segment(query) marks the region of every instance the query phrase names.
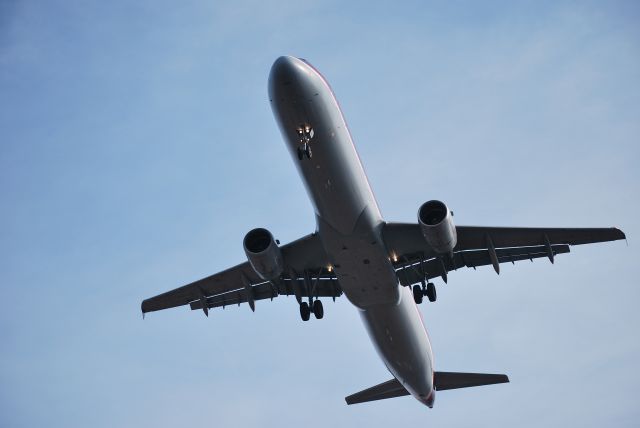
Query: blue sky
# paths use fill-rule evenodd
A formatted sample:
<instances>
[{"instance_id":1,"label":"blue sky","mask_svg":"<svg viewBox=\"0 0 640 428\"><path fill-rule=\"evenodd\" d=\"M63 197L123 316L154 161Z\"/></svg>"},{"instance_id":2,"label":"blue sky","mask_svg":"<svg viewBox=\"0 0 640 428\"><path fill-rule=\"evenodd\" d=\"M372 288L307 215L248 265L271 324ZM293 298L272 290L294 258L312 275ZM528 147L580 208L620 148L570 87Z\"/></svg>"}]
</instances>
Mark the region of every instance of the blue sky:
<instances>
[{"instance_id":1,"label":"blue sky","mask_svg":"<svg viewBox=\"0 0 640 428\"><path fill-rule=\"evenodd\" d=\"M640 10L635 2L319 2L184 2L4 1L0 3L0 296L0 426L256 426L380 426L418 424L433 426L637 426L640 421L637 395L640 373L638 258L640 163ZM141 321L140 300L243 261L241 239L251 227L267 227L284 243L314 230L312 209L270 112L265 84L271 63L282 53L304 57L321 70L337 94L384 216L389 220L413 222L420 203L436 197L454 209L458 224L521 226L619 226L628 234L629 246L622 242L575 248L552 266L544 260L503 267L499 277L490 268L453 273L447 285L438 284L438 302L421 307L432 341L438 370L508 372L512 384L439 393L433 411L408 398L347 407L342 397L391 378L372 348L355 310L345 299L325 304L325 320L301 323L294 298L258 303L255 314L245 307L213 312L209 318L184 308L153 314Z\"/></svg>"}]
</instances>

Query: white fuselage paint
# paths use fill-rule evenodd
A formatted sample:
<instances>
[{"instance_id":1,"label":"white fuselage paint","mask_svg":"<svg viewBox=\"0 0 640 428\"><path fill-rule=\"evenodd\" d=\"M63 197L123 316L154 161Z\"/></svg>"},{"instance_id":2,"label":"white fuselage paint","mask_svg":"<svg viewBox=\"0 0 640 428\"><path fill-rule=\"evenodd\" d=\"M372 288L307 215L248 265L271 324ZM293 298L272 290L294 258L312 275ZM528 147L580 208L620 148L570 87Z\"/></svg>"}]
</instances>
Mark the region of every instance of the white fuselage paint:
<instances>
[{"instance_id":1,"label":"white fuselage paint","mask_svg":"<svg viewBox=\"0 0 640 428\"><path fill-rule=\"evenodd\" d=\"M434 399L433 378L433 358L429 339L420 314L409 288L400 286L381 235L384 222L336 98L327 82L318 71L305 61L294 57L284 56L277 59L272 67L269 78L269 96L275 117L314 206L319 236L345 295L359 310L364 324L375 347L388 369L414 397L431 407ZM312 158L298 159L298 148L301 144L297 129L308 125L314 130L311 142Z\"/></svg>"}]
</instances>

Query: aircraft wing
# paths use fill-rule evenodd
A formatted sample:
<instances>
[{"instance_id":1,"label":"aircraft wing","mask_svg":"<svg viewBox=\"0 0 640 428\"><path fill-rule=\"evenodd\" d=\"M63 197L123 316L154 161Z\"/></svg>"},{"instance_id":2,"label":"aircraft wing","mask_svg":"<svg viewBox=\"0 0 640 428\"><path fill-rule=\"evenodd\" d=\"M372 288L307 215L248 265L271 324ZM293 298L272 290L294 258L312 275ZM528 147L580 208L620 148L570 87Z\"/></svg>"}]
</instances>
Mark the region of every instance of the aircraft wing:
<instances>
[{"instance_id":1,"label":"aircraft wing","mask_svg":"<svg viewBox=\"0 0 640 428\"><path fill-rule=\"evenodd\" d=\"M143 314L149 312L190 304L191 309L202 309L208 315L207 309L248 302L253 310L256 300L271 299L280 295L295 295L298 299L311 295L318 297L338 297L343 293L332 272L326 270L329 262L317 234L313 233L281 247L284 263L290 269L285 273L287 277L271 282L261 279L254 271L247 261L223 271L178 288L144 300L141 306Z\"/></svg>"},{"instance_id":2,"label":"aircraft wing","mask_svg":"<svg viewBox=\"0 0 640 428\"><path fill-rule=\"evenodd\" d=\"M461 267L472 267L492 265L499 274L499 264L543 257L547 257L553 262L555 255L570 252L569 246L626 239L624 232L615 228L543 228L456 226L457 243L452 256L438 256L427 243L418 224L402 223L386 223L383 229L383 236L388 249L396 260L395 264L399 279L403 285L410 285L428 279L440 276L446 281L448 272Z\"/></svg>"}]
</instances>

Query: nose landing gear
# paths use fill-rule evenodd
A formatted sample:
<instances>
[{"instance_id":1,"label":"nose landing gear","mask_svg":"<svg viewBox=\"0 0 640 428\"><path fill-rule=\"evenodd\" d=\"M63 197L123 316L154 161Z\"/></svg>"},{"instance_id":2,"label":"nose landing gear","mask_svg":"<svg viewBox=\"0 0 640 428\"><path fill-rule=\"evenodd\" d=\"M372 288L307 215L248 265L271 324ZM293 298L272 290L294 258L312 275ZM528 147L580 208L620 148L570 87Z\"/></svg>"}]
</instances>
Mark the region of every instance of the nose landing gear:
<instances>
[{"instance_id":1,"label":"nose landing gear","mask_svg":"<svg viewBox=\"0 0 640 428\"><path fill-rule=\"evenodd\" d=\"M299 141L301 145L298 147L297 152L299 160L302 160L305 156L309 159L313 158L312 157L312 151L310 146L310 142L314 135L313 129L309 125L305 125L298 128L297 131L299 137Z\"/></svg>"}]
</instances>

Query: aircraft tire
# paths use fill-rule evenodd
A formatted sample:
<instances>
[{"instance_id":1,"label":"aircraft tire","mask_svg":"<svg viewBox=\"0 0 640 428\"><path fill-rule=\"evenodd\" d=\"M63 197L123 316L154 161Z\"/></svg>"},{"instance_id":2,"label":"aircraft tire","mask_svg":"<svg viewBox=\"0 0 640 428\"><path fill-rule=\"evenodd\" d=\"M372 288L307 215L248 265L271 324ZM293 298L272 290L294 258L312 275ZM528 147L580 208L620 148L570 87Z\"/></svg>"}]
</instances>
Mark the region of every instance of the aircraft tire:
<instances>
[{"instance_id":1,"label":"aircraft tire","mask_svg":"<svg viewBox=\"0 0 640 428\"><path fill-rule=\"evenodd\" d=\"M324 314L323 305L321 301L319 300L315 300L313 304L313 312L316 319L322 319Z\"/></svg>"},{"instance_id":2,"label":"aircraft tire","mask_svg":"<svg viewBox=\"0 0 640 428\"><path fill-rule=\"evenodd\" d=\"M309 306L307 302L304 302L300 304L300 314L303 321L307 321L310 319L310 315L311 311Z\"/></svg>"},{"instance_id":3,"label":"aircraft tire","mask_svg":"<svg viewBox=\"0 0 640 428\"><path fill-rule=\"evenodd\" d=\"M437 297L436 289L434 284L432 283L428 283L427 285L426 294L430 302L435 302Z\"/></svg>"},{"instance_id":4,"label":"aircraft tire","mask_svg":"<svg viewBox=\"0 0 640 428\"><path fill-rule=\"evenodd\" d=\"M413 294L414 300L416 304L421 304L423 300L423 294L422 290L419 285L417 285L417 284L413 286Z\"/></svg>"}]
</instances>

